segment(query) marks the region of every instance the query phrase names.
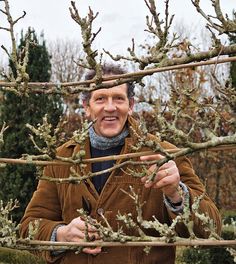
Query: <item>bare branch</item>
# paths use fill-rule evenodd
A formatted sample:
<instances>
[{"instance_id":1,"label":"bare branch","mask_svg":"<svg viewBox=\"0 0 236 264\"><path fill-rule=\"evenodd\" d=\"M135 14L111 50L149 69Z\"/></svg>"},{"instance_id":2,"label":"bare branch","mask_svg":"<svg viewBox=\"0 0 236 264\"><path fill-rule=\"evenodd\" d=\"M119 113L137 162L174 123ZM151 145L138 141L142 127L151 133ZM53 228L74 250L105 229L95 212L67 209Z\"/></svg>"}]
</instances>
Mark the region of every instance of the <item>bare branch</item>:
<instances>
[{"instance_id":1,"label":"bare branch","mask_svg":"<svg viewBox=\"0 0 236 264\"><path fill-rule=\"evenodd\" d=\"M221 10L220 1L218 0L211 0L212 4L212 5L214 8L216 17L213 18L218 21L218 24L213 21L215 20L212 20L212 16L208 15L201 9L200 4L200 0L191 0L192 4L196 7L197 12L199 13L207 20L208 24L209 27L214 29L220 33L218 34L224 34L231 35L232 33L236 33L236 21L234 20L230 20L226 14L226 16L225 18Z\"/></svg>"},{"instance_id":2,"label":"bare branch","mask_svg":"<svg viewBox=\"0 0 236 264\"><path fill-rule=\"evenodd\" d=\"M27 94L27 84L29 80L29 77L26 71L26 67L28 62L28 53L30 38L31 33L30 29L26 38L26 43L24 56L22 60L18 57L17 50L17 46L14 31L14 27L17 22L25 17L26 13L27 12L23 11L23 15L18 18L14 21L13 19L10 12L10 7L8 1L9 0L4 0L5 6L5 11L1 11L6 15L9 25L9 28L1 28L10 32L11 42L11 53L7 51L7 49L3 46L1 46L3 49L7 54L9 58L12 62L16 70L16 75L17 73L16 79L12 74L6 78L16 83L16 87L9 89L13 92L14 92L19 95L23 94ZM23 83L22 87L18 85L22 83L23 81Z\"/></svg>"},{"instance_id":3,"label":"bare branch","mask_svg":"<svg viewBox=\"0 0 236 264\"><path fill-rule=\"evenodd\" d=\"M84 18L81 18L77 9L74 1L71 1L71 6L73 6L69 8L71 15L72 19L79 25L81 29L81 33L83 40L83 47L86 54L87 54L86 58L88 65L87 63L86 68L95 69L97 73L97 76L100 71L100 67L96 60L98 53L97 51L92 49L92 44L97 35L101 31L100 27L96 33L92 33L92 26L93 22L96 18L98 15L98 11L94 16L94 14L91 8L89 6L89 11L88 15Z\"/></svg>"}]
</instances>

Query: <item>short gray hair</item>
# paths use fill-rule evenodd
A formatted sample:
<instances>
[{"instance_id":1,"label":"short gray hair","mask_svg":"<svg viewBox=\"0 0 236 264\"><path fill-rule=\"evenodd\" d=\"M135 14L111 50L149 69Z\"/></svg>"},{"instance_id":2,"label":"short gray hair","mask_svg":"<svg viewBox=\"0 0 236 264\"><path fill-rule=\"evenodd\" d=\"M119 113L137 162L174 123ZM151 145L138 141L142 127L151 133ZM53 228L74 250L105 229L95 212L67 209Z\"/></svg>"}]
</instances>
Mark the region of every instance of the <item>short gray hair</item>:
<instances>
[{"instance_id":1,"label":"short gray hair","mask_svg":"<svg viewBox=\"0 0 236 264\"><path fill-rule=\"evenodd\" d=\"M102 74L105 75L116 75L128 73L119 65L115 65L110 63L111 64L103 64L102 67ZM128 99L129 99L133 98L135 94L134 91L134 86L133 82L127 82L127 95ZM82 100L87 102L88 103L91 97L91 92L87 91L83 91L82 94ZM95 77L96 73L96 71L94 70L90 70L85 76L85 80L91 80Z\"/></svg>"}]
</instances>

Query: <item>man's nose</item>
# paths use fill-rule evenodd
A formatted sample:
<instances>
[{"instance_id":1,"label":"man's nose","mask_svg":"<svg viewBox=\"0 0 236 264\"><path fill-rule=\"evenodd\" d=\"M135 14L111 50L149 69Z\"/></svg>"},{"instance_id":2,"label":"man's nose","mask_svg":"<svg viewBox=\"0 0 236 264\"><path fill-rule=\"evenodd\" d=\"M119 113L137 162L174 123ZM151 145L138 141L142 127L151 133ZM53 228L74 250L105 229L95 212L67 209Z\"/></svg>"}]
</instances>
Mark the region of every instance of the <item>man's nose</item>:
<instances>
[{"instance_id":1,"label":"man's nose","mask_svg":"<svg viewBox=\"0 0 236 264\"><path fill-rule=\"evenodd\" d=\"M104 110L106 111L110 111L111 112L116 110L116 106L113 101L112 99L108 99L105 105Z\"/></svg>"}]
</instances>

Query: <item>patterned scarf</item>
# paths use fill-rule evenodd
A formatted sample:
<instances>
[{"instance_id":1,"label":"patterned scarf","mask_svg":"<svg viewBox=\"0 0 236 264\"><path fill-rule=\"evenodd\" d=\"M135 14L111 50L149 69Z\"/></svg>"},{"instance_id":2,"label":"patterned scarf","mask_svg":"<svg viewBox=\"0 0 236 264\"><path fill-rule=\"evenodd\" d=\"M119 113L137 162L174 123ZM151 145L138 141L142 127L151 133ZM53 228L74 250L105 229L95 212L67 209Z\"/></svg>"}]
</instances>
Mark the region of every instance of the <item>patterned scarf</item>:
<instances>
[{"instance_id":1,"label":"patterned scarf","mask_svg":"<svg viewBox=\"0 0 236 264\"><path fill-rule=\"evenodd\" d=\"M128 136L129 132L127 128L125 128L119 135L110 138L97 135L93 127L90 127L89 132L90 142L92 146L93 147L97 149L104 150L115 147L121 145L123 145L125 141L125 138Z\"/></svg>"}]
</instances>

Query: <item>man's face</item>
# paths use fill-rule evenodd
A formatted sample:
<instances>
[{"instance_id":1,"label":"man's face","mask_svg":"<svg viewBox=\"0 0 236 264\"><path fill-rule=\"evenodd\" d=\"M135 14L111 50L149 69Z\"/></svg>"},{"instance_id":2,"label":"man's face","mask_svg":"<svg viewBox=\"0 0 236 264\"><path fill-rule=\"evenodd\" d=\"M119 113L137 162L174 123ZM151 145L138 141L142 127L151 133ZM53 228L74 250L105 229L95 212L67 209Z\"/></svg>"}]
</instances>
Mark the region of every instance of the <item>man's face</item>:
<instances>
[{"instance_id":1,"label":"man's face","mask_svg":"<svg viewBox=\"0 0 236 264\"><path fill-rule=\"evenodd\" d=\"M95 132L101 136L108 137L112 137L116 136L121 133L123 129L127 119L128 115L132 113L134 103L133 99L128 100L127 91L127 87L126 83L121 85L106 89L102 89L96 90L91 92L91 97L88 104L84 102L84 106L87 117L91 120L97 119L94 125Z\"/></svg>"}]
</instances>

